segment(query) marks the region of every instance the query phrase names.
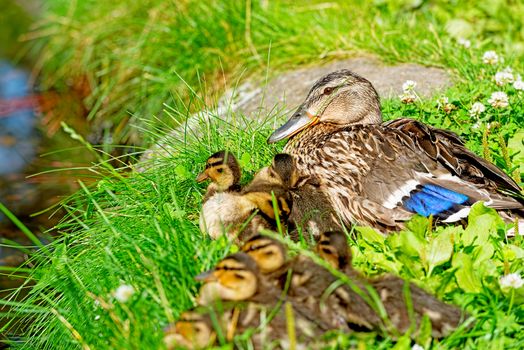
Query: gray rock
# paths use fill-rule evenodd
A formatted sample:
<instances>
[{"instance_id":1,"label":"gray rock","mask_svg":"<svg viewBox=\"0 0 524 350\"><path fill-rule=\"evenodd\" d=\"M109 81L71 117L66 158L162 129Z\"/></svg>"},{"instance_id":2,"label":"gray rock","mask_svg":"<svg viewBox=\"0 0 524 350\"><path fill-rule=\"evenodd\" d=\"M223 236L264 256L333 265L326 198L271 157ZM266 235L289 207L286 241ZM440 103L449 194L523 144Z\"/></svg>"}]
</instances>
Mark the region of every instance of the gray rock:
<instances>
[{"instance_id":1,"label":"gray rock","mask_svg":"<svg viewBox=\"0 0 524 350\"><path fill-rule=\"evenodd\" d=\"M382 98L397 98L402 92L402 84L407 80L417 81L416 92L420 97L429 97L436 94L451 85L450 77L444 70L415 64L401 64L393 66L386 66L376 59L359 57L330 63L326 65L303 68L279 74L269 80L248 81L226 92L219 101L215 110L196 113L178 128L172 131L143 154L142 161L151 161L156 157L168 155L171 151L168 139L181 139L188 136L198 138L200 128L209 121L215 118L233 122L241 127L246 121L267 119L267 114L274 114L278 111L277 119L281 119L290 113L303 101L314 82L322 76L333 71L343 69L349 69L370 80ZM232 118L239 113L244 115L248 118ZM143 171L145 162L144 162L136 170ZM277 124L282 121L276 120Z\"/></svg>"},{"instance_id":2,"label":"gray rock","mask_svg":"<svg viewBox=\"0 0 524 350\"><path fill-rule=\"evenodd\" d=\"M402 93L402 85L407 79L417 82L416 92L422 97L429 97L451 85L450 77L446 72L440 69L413 64L402 64L394 66L385 66L375 59L367 58L355 58L346 60L333 62L327 65L300 69L278 75L264 86L264 80L257 83L247 82L239 86L236 90L228 91L219 102L219 107L229 105L233 111L242 113L248 116L259 113L266 113L277 106L290 110L296 108L304 99L315 81L325 74L342 69L349 69L370 80L382 98L395 98Z\"/></svg>"}]
</instances>

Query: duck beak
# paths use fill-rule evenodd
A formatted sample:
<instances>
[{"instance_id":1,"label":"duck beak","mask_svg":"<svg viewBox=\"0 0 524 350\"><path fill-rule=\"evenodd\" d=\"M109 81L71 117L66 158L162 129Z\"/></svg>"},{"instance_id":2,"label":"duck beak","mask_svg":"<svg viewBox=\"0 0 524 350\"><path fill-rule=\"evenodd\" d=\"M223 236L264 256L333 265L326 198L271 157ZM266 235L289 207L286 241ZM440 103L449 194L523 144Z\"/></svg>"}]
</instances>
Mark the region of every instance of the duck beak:
<instances>
[{"instance_id":1,"label":"duck beak","mask_svg":"<svg viewBox=\"0 0 524 350\"><path fill-rule=\"evenodd\" d=\"M196 181L199 183L204 181L208 179L209 177L206 173L205 171L201 173L196 177Z\"/></svg>"},{"instance_id":2,"label":"duck beak","mask_svg":"<svg viewBox=\"0 0 524 350\"><path fill-rule=\"evenodd\" d=\"M319 118L317 116L310 114L302 105L286 123L276 130L272 134L267 141L269 143L274 143L284 139L289 138L293 136L302 130L319 122Z\"/></svg>"},{"instance_id":3,"label":"duck beak","mask_svg":"<svg viewBox=\"0 0 524 350\"><path fill-rule=\"evenodd\" d=\"M196 279L194 280L201 282L211 282L216 280L216 278L213 273L214 273L214 270L210 270L201 273L193 278Z\"/></svg>"}]
</instances>

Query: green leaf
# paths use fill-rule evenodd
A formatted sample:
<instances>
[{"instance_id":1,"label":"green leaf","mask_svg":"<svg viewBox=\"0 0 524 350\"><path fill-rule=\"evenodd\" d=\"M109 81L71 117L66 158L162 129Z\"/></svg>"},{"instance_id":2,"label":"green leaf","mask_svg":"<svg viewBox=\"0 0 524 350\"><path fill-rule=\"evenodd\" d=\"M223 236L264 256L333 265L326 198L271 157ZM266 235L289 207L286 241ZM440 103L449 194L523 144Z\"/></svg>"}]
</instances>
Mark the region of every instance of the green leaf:
<instances>
[{"instance_id":1,"label":"green leaf","mask_svg":"<svg viewBox=\"0 0 524 350\"><path fill-rule=\"evenodd\" d=\"M397 342L393 348L391 349L394 350L407 350L411 349L411 340L409 335L407 334L399 338Z\"/></svg>"},{"instance_id":2,"label":"green leaf","mask_svg":"<svg viewBox=\"0 0 524 350\"><path fill-rule=\"evenodd\" d=\"M445 230L439 234L435 238L431 240L429 245L426 247L427 251L426 256L426 262L429 269L428 275L430 275L435 267L444 263L448 261L451 257L453 250L453 245L451 239L451 230Z\"/></svg>"},{"instance_id":3,"label":"green leaf","mask_svg":"<svg viewBox=\"0 0 524 350\"><path fill-rule=\"evenodd\" d=\"M459 252L454 255L452 262L452 266L457 269L455 273L456 280L460 288L467 292L478 293L481 291L481 282L479 278L476 274L472 264L471 257L469 255L462 252Z\"/></svg>"},{"instance_id":4,"label":"green leaf","mask_svg":"<svg viewBox=\"0 0 524 350\"><path fill-rule=\"evenodd\" d=\"M415 256L419 257L426 252L426 245L428 244L426 240L419 236L415 233L411 231L402 231L400 234L400 239L402 243L401 248L404 253L411 256Z\"/></svg>"},{"instance_id":5,"label":"green leaf","mask_svg":"<svg viewBox=\"0 0 524 350\"><path fill-rule=\"evenodd\" d=\"M495 234L498 227L504 225L503 221L494 209L486 207L481 201L472 206L468 219L468 225L462 237L462 240L465 246L476 245L481 245L487 242L491 234Z\"/></svg>"},{"instance_id":6,"label":"green leaf","mask_svg":"<svg viewBox=\"0 0 524 350\"><path fill-rule=\"evenodd\" d=\"M513 156L512 163L515 164L519 164L519 169L521 173L524 173L524 130L521 129L515 133L513 137L509 139L507 147L511 156Z\"/></svg>"},{"instance_id":7,"label":"green leaf","mask_svg":"<svg viewBox=\"0 0 524 350\"><path fill-rule=\"evenodd\" d=\"M244 152L240 158L239 163L241 167L242 168L246 168L250 163L251 159L251 155L247 152Z\"/></svg>"},{"instance_id":8,"label":"green leaf","mask_svg":"<svg viewBox=\"0 0 524 350\"><path fill-rule=\"evenodd\" d=\"M357 226L356 228L355 226L356 231L360 233L363 239L367 242L371 244L374 243L379 243L383 245L385 240L385 236L384 236L373 229L373 228L361 226Z\"/></svg>"},{"instance_id":9,"label":"green leaf","mask_svg":"<svg viewBox=\"0 0 524 350\"><path fill-rule=\"evenodd\" d=\"M473 251L471 255L475 258L474 263L475 267L476 266L480 263L489 259L493 256L495 250L492 244L487 243L482 245L481 245L474 248Z\"/></svg>"},{"instance_id":10,"label":"green leaf","mask_svg":"<svg viewBox=\"0 0 524 350\"><path fill-rule=\"evenodd\" d=\"M180 164L176 166L174 170L176 176L182 179L186 179L190 178L192 174L191 173L188 169L181 164Z\"/></svg>"},{"instance_id":11,"label":"green leaf","mask_svg":"<svg viewBox=\"0 0 524 350\"><path fill-rule=\"evenodd\" d=\"M420 345L425 349L428 349L431 343L432 337L431 333L432 331L432 326L431 322L429 318L426 314L424 314L419 327L419 332L416 338L416 343Z\"/></svg>"}]
</instances>

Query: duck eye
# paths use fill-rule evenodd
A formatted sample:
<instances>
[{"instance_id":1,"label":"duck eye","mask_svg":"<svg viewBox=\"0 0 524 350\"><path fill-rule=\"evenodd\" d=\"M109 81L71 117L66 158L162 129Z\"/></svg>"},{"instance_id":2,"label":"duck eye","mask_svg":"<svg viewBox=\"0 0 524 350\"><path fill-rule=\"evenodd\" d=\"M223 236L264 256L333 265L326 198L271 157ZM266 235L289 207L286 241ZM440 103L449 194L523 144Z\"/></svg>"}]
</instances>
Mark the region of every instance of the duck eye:
<instances>
[{"instance_id":1,"label":"duck eye","mask_svg":"<svg viewBox=\"0 0 524 350\"><path fill-rule=\"evenodd\" d=\"M217 171L219 173L223 173L224 169L222 168L218 168Z\"/></svg>"},{"instance_id":2,"label":"duck eye","mask_svg":"<svg viewBox=\"0 0 524 350\"><path fill-rule=\"evenodd\" d=\"M334 88L332 87L326 87L323 91L323 95L329 95L333 92Z\"/></svg>"}]
</instances>

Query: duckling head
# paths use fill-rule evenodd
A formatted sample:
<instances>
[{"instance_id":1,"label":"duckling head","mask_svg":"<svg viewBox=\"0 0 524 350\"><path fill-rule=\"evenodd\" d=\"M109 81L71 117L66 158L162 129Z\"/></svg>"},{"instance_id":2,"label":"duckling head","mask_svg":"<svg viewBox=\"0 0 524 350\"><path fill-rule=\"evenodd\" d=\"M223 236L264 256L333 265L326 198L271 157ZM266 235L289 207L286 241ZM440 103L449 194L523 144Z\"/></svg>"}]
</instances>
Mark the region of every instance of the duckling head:
<instances>
[{"instance_id":1,"label":"duckling head","mask_svg":"<svg viewBox=\"0 0 524 350\"><path fill-rule=\"evenodd\" d=\"M168 349L172 349L176 346L183 346L189 349L199 349L207 347L214 343L216 335L209 318L204 315L191 311L183 312L179 320L173 325L164 330L164 341Z\"/></svg>"},{"instance_id":2,"label":"duckling head","mask_svg":"<svg viewBox=\"0 0 524 350\"><path fill-rule=\"evenodd\" d=\"M249 239L242 247L242 251L252 257L258 266L258 267L263 274L267 274L276 271L284 265L286 260L286 250L282 244L276 240L260 234L257 234Z\"/></svg>"},{"instance_id":3,"label":"duckling head","mask_svg":"<svg viewBox=\"0 0 524 350\"><path fill-rule=\"evenodd\" d=\"M294 159L292 155L284 153L280 153L275 156L269 169L273 173L278 177L287 188L291 188L295 186L299 180L298 174Z\"/></svg>"},{"instance_id":4,"label":"duckling head","mask_svg":"<svg viewBox=\"0 0 524 350\"><path fill-rule=\"evenodd\" d=\"M247 254L241 252L229 256L219 262L213 270L205 272L195 277L199 281L205 282L201 289L201 294L209 294L209 290L212 289L215 297L223 300L230 300L235 301L246 300L256 294L258 287L258 281L259 271L256 262ZM205 296L206 301L200 304L205 304L209 303L209 298Z\"/></svg>"},{"instance_id":5,"label":"duckling head","mask_svg":"<svg viewBox=\"0 0 524 350\"><path fill-rule=\"evenodd\" d=\"M358 124L377 124L382 122L379 97L371 83L366 79L348 70L344 69L330 73L318 80L311 89L303 103L286 123L275 131L268 140L270 144L293 136L301 131L318 123L326 123L344 126Z\"/></svg>"},{"instance_id":6,"label":"duckling head","mask_svg":"<svg viewBox=\"0 0 524 350\"><path fill-rule=\"evenodd\" d=\"M351 252L348 246L346 237L344 233L339 231L331 231L322 233L316 247L317 254L326 261L333 267L340 270L344 270L346 268L351 266Z\"/></svg>"},{"instance_id":7,"label":"duckling head","mask_svg":"<svg viewBox=\"0 0 524 350\"><path fill-rule=\"evenodd\" d=\"M209 179L216 187L218 191L224 191L240 183L241 173L240 167L237 160L233 154L226 151L219 151L210 156L207 160L205 170L197 176L196 181L198 182L202 182Z\"/></svg>"}]
</instances>

